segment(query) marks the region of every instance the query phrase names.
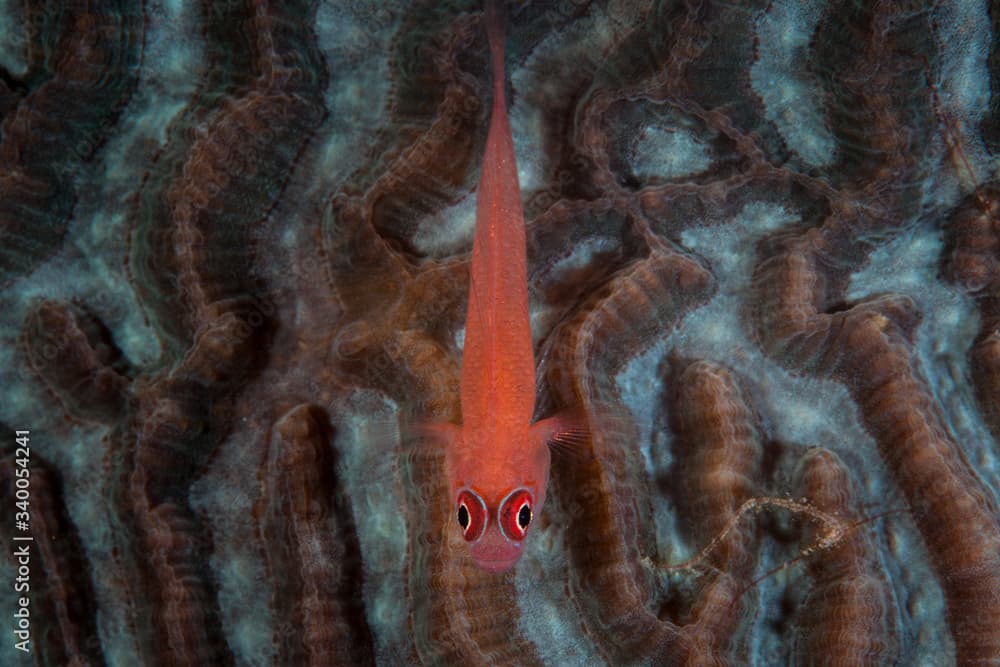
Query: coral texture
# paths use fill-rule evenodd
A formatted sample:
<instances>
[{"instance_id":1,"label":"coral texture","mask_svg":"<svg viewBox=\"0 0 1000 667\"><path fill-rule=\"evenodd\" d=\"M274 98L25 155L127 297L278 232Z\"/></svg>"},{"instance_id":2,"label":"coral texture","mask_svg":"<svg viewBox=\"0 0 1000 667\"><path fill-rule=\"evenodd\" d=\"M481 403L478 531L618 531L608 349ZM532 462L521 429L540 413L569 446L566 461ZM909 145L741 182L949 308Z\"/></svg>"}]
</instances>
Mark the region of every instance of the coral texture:
<instances>
[{"instance_id":1,"label":"coral texture","mask_svg":"<svg viewBox=\"0 0 1000 667\"><path fill-rule=\"evenodd\" d=\"M539 418L570 408L589 426L590 438L554 458L547 502L515 571L500 576L480 572L469 559L447 494L441 449L419 438L421 422L460 421L459 381L477 181L491 99L488 50L477 1L25 2L1 3L0 102L0 496L4 550L30 533L31 655L3 642L0 663L52 665L601 664L997 664L1000 656L1000 139L1000 12L989 2L924 3L850 0L526 2L508 7L507 85L525 209ZM2 617L12 626L18 560L0 559ZM30 529L14 518L24 466L30 469ZM30 457L18 451L14 430L30 430Z\"/></svg>"}]
</instances>

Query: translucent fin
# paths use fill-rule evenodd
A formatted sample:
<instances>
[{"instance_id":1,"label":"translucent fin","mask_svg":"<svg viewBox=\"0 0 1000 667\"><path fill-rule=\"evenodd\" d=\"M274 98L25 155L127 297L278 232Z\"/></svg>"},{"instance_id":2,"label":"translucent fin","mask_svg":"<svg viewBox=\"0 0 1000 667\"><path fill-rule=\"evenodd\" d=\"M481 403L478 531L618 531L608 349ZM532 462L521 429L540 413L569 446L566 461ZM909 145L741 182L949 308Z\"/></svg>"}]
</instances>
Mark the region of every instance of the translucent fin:
<instances>
[{"instance_id":1,"label":"translucent fin","mask_svg":"<svg viewBox=\"0 0 1000 667\"><path fill-rule=\"evenodd\" d=\"M440 423L414 422L404 423L399 424L400 442L404 445L415 445L423 447L446 447L453 443L458 443L461 436L461 427L451 423Z\"/></svg>"},{"instance_id":2,"label":"translucent fin","mask_svg":"<svg viewBox=\"0 0 1000 667\"><path fill-rule=\"evenodd\" d=\"M592 450L589 446L591 435L586 417L581 410L573 409L562 411L551 417L540 420L531 426L531 431L540 441L545 442L554 453L576 460L586 459L592 457Z\"/></svg>"},{"instance_id":3,"label":"translucent fin","mask_svg":"<svg viewBox=\"0 0 1000 667\"><path fill-rule=\"evenodd\" d=\"M413 422L401 418L374 419L365 424L359 434L367 446L384 453L412 451L414 447L424 450L442 448L458 442L461 436L461 427L450 423Z\"/></svg>"}]
</instances>

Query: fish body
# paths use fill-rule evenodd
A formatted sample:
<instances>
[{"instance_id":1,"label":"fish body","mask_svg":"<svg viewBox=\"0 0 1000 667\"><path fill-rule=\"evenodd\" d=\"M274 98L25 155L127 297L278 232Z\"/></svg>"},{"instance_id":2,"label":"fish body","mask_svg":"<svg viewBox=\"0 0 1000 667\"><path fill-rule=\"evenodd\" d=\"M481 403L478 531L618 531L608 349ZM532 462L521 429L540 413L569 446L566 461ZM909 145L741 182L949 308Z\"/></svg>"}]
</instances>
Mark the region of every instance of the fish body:
<instances>
[{"instance_id":1,"label":"fish body","mask_svg":"<svg viewBox=\"0 0 1000 667\"><path fill-rule=\"evenodd\" d=\"M503 25L501 2L487 0L485 16L492 60L493 102L477 197L476 222L470 272L470 285L461 373L461 398L462 424L452 436L447 452L448 477L457 520L475 562L485 571L502 572L511 569L521 555L529 525L544 503L550 464L549 441L560 428L559 417L531 424L535 406L535 362L532 344L528 304L525 226L514 150L505 99Z\"/></svg>"}]
</instances>

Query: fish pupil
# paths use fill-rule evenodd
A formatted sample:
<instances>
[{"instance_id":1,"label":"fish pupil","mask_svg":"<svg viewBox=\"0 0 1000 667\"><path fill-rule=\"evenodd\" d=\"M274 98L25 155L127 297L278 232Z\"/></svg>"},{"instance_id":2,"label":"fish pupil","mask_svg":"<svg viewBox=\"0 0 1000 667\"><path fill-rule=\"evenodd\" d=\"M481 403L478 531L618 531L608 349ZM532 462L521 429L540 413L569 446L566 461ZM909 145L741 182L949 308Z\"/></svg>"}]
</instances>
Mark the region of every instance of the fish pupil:
<instances>
[{"instance_id":1,"label":"fish pupil","mask_svg":"<svg viewBox=\"0 0 1000 667\"><path fill-rule=\"evenodd\" d=\"M519 510L517 520L518 520L518 524L522 531L525 530L531 521L532 515L530 508L526 502Z\"/></svg>"},{"instance_id":2,"label":"fish pupil","mask_svg":"<svg viewBox=\"0 0 1000 667\"><path fill-rule=\"evenodd\" d=\"M468 510L464 503L458 508L458 521L463 530L468 528L470 519Z\"/></svg>"}]
</instances>

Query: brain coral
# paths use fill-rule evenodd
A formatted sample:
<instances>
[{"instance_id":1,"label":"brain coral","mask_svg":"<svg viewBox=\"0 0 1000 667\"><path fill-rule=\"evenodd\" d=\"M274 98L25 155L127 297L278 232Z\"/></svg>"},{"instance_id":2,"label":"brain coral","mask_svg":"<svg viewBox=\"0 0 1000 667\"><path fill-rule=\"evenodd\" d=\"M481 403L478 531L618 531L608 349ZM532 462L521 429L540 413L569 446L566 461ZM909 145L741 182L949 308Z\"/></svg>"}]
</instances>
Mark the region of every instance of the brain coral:
<instances>
[{"instance_id":1,"label":"brain coral","mask_svg":"<svg viewBox=\"0 0 1000 667\"><path fill-rule=\"evenodd\" d=\"M65 665L479 664L986 664L1000 657L1000 183L1000 13L993 4L839 0L526 2L508 7L507 86L526 215L532 324L538 367L538 418L563 408L579 410L593 434L576 452L554 458L548 501L516 570L498 577L478 571L468 558L446 494L440 449L399 437L399 423L459 420L458 390L476 186L491 96L485 36L477 1L14 2L0 10L0 331L2 543L3 664ZM29 596L30 655L15 648L16 611ZM23 566L14 554L30 534L29 592L14 588ZM16 515L21 469L29 469L30 522ZM17 449L16 431L29 431L30 456Z\"/></svg>"}]
</instances>

